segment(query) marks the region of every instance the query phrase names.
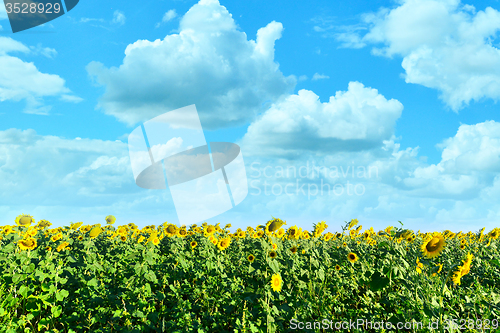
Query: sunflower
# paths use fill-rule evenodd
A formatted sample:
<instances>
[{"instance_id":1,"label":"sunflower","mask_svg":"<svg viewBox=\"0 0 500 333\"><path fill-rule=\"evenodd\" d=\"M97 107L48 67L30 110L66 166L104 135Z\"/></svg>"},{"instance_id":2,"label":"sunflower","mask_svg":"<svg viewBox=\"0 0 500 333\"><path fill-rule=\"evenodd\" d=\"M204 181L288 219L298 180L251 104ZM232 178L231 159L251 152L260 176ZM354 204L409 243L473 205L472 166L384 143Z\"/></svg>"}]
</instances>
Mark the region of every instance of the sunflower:
<instances>
[{"instance_id":1,"label":"sunflower","mask_svg":"<svg viewBox=\"0 0 500 333\"><path fill-rule=\"evenodd\" d=\"M273 250L276 250L278 246L276 245L278 244L272 243L272 246Z\"/></svg>"},{"instance_id":2,"label":"sunflower","mask_svg":"<svg viewBox=\"0 0 500 333\"><path fill-rule=\"evenodd\" d=\"M38 226L43 229L43 228L50 227L52 225L49 221L45 220L41 220L38 222Z\"/></svg>"},{"instance_id":3,"label":"sunflower","mask_svg":"<svg viewBox=\"0 0 500 333\"><path fill-rule=\"evenodd\" d=\"M32 250L37 247L37 243L35 238L29 238L21 240L18 242L18 246L19 246L21 250Z\"/></svg>"},{"instance_id":4,"label":"sunflower","mask_svg":"<svg viewBox=\"0 0 500 333\"><path fill-rule=\"evenodd\" d=\"M237 237L240 238L245 238L246 233L244 231L240 231L237 233Z\"/></svg>"},{"instance_id":5,"label":"sunflower","mask_svg":"<svg viewBox=\"0 0 500 333\"><path fill-rule=\"evenodd\" d=\"M299 249L295 246L294 245L291 249L290 247L290 251L294 254L296 254L298 250Z\"/></svg>"},{"instance_id":6,"label":"sunflower","mask_svg":"<svg viewBox=\"0 0 500 333\"><path fill-rule=\"evenodd\" d=\"M13 232L13 230L12 226L5 226L3 229L3 233L6 235L8 235Z\"/></svg>"},{"instance_id":7,"label":"sunflower","mask_svg":"<svg viewBox=\"0 0 500 333\"><path fill-rule=\"evenodd\" d=\"M460 247L460 249L463 249L461 250L465 249L465 245L463 244L461 244Z\"/></svg>"},{"instance_id":8,"label":"sunflower","mask_svg":"<svg viewBox=\"0 0 500 333\"><path fill-rule=\"evenodd\" d=\"M438 232L434 232L426 237L421 247L421 250L424 255L428 258L433 258L439 256L440 254L443 250L446 243L444 238L442 234Z\"/></svg>"},{"instance_id":9,"label":"sunflower","mask_svg":"<svg viewBox=\"0 0 500 333\"><path fill-rule=\"evenodd\" d=\"M270 251L269 256L270 258L275 259L277 257L277 253L274 251Z\"/></svg>"},{"instance_id":10,"label":"sunflower","mask_svg":"<svg viewBox=\"0 0 500 333\"><path fill-rule=\"evenodd\" d=\"M285 229L281 228L279 230L278 228L277 235L279 238L280 238L284 236L286 232L285 233Z\"/></svg>"},{"instance_id":11,"label":"sunflower","mask_svg":"<svg viewBox=\"0 0 500 333\"><path fill-rule=\"evenodd\" d=\"M276 292L280 292L281 291L282 281L281 277L278 273L273 275L271 281L271 285L272 289Z\"/></svg>"},{"instance_id":12,"label":"sunflower","mask_svg":"<svg viewBox=\"0 0 500 333\"><path fill-rule=\"evenodd\" d=\"M349 230L355 226L358 222L358 220L356 219L352 219L349 224L348 227Z\"/></svg>"},{"instance_id":13,"label":"sunflower","mask_svg":"<svg viewBox=\"0 0 500 333\"><path fill-rule=\"evenodd\" d=\"M120 238L123 242L127 240L127 236L123 235L121 235Z\"/></svg>"},{"instance_id":14,"label":"sunflower","mask_svg":"<svg viewBox=\"0 0 500 333\"><path fill-rule=\"evenodd\" d=\"M306 240L310 238L310 235L308 231L306 230L302 232L301 237L302 239L306 239Z\"/></svg>"},{"instance_id":15,"label":"sunflower","mask_svg":"<svg viewBox=\"0 0 500 333\"><path fill-rule=\"evenodd\" d=\"M64 242L62 243L58 246L56 250L59 252L65 249L69 244L68 242Z\"/></svg>"},{"instance_id":16,"label":"sunflower","mask_svg":"<svg viewBox=\"0 0 500 333\"><path fill-rule=\"evenodd\" d=\"M158 237L154 236L156 237L153 237L151 241L154 245L158 245L160 241Z\"/></svg>"},{"instance_id":17,"label":"sunflower","mask_svg":"<svg viewBox=\"0 0 500 333\"><path fill-rule=\"evenodd\" d=\"M213 234L214 233L216 229L215 226L211 225L210 225L206 228L206 232L210 234Z\"/></svg>"},{"instance_id":18,"label":"sunflower","mask_svg":"<svg viewBox=\"0 0 500 333\"><path fill-rule=\"evenodd\" d=\"M352 252L347 255L348 260L352 263L354 263L358 260L358 256L354 253L353 254Z\"/></svg>"},{"instance_id":19,"label":"sunflower","mask_svg":"<svg viewBox=\"0 0 500 333\"><path fill-rule=\"evenodd\" d=\"M296 226L292 226L287 230L287 234L289 239L298 239L299 235L298 228Z\"/></svg>"},{"instance_id":20,"label":"sunflower","mask_svg":"<svg viewBox=\"0 0 500 333\"><path fill-rule=\"evenodd\" d=\"M496 228L491 231L490 231L489 235L491 239L496 239L500 237L500 228Z\"/></svg>"},{"instance_id":21,"label":"sunflower","mask_svg":"<svg viewBox=\"0 0 500 333\"><path fill-rule=\"evenodd\" d=\"M178 228L177 236L183 238L187 236L187 232L185 228L180 228L179 230Z\"/></svg>"},{"instance_id":22,"label":"sunflower","mask_svg":"<svg viewBox=\"0 0 500 333\"><path fill-rule=\"evenodd\" d=\"M142 243L144 241L145 237L141 235L138 240L138 243Z\"/></svg>"},{"instance_id":23,"label":"sunflower","mask_svg":"<svg viewBox=\"0 0 500 333\"><path fill-rule=\"evenodd\" d=\"M71 229L73 230L77 230L83 223L84 222L72 223L71 221Z\"/></svg>"},{"instance_id":24,"label":"sunflower","mask_svg":"<svg viewBox=\"0 0 500 333\"><path fill-rule=\"evenodd\" d=\"M197 242L196 241L192 241L190 244L191 248L193 249L197 246Z\"/></svg>"},{"instance_id":25,"label":"sunflower","mask_svg":"<svg viewBox=\"0 0 500 333\"><path fill-rule=\"evenodd\" d=\"M259 230L257 233L257 237L260 238L262 238L264 234L264 231L263 230Z\"/></svg>"},{"instance_id":26,"label":"sunflower","mask_svg":"<svg viewBox=\"0 0 500 333\"><path fill-rule=\"evenodd\" d=\"M232 225L230 224L226 224L226 227L225 225L224 229L228 229L232 227Z\"/></svg>"},{"instance_id":27,"label":"sunflower","mask_svg":"<svg viewBox=\"0 0 500 333\"><path fill-rule=\"evenodd\" d=\"M218 240L214 238L214 240L213 238L211 242L215 245L218 245Z\"/></svg>"},{"instance_id":28,"label":"sunflower","mask_svg":"<svg viewBox=\"0 0 500 333\"><path fill-rule=\"evenodd\" d=\"M468 274L470 270L470 266L473 258L473 254L468 253L466 258L467 259L463 261L463 265L459 266L458 267L457 269L453 274L452 280L455 285L460 285L461 283L461 279L464 275Z\"/></svg>"},{"instance_id":29,"label":"sunflower","mask_svg":"<svg viewBox=\"0 0 500 333\"><path fill-rule=\"evenodd\" d=\"M108 215L105 219L106 223L110 225L115 223L116 219L113 215Z\"/></svg>"},{"instance_id":30,"label":"sunflower","mask_svg":"<svg viewBox=\"0 0 500 333\"><path fill-rule=\"evenodd\" d=\"M251 254L249 256L248 254L247 260L251 263L253 263L255 259L255 256Z\"/></svg>"},{"instance_id":31,"label":"sunflower","mask_svg":"<svg viewBox=\"0 0 500 333\"><path fill-rule=\"evenodd\" d=\"M95 238L102 232L102 229L99 227L94 227L90 232L89 234L90 238L94 239Z\"/></svg>"},{"instance_id":32,"label":"sunflower","mask_svg":"<svg viewBox=\"0 0 500 333\"><path fill-rule=\"evenodd\" d=\"M305 254L305 250L302 250L302 254Z\"/></svg>"},{"instance_id":33,"label":"sunflower","mask_svg":"<svg viewBox=\"0 0 500 333\"><path fill-rule=\"evenodd\" d=\"M416 264L417 262L416 270L418 274L422 273L423 264L420 262L418 258L417 257Z\"/></svg>"},{"instance_id":34,"label":"sunflower","mask_svg":"<svg viewBox=\"0 0 500 333\"><path fill-rule=\"evenodd\" d=\"M285 222L280 219L276 218L271 219L273 220L268 221L265 228L266 232L273 232L277 230L283 225L285 224L286 226L286 220Z\"/></svg>"},{"instance_id":35,"label":"sunflower","mask_svg":"<svg viewBox=\"0 0 500 333\"><path fill-rule=\"evenodd\" d=\"M225 237L227 238L221 238L219 242L218 243L218 247L220 250L224 250L228 248L230 244L231 240L229 237Z\"/></svg>"},{"instance_id":36,"label":"sunflower","mask_svg":"<svg viewBox=\"0 0 500 333\"><path fill-rule=\"evenodd\" d=\"M335 267L335 270L339 271L341 268L342 267L337 264Z\"/></svg>"},{"instance_id":37,"label":"sunflower","mask_svg":"<svg viewBox=\"0 0 500 333\"><path fill-rule=\"evenodd\" d=\"M175 225L171 224L169 224L166 229L167 236L173 236L177 233L177 229Z\"/></svg>"},{"instance_id":38,"label":"sunflower","mask_svg":"<svg viewBox=\"0 0 500 333\"><path fill-rule=\"evenodd\" d=\"M329 241L333 236L333 234L329 232L329 234L328 232L325 236L324 234L324 241Z\"/></svg>"},{"instance_id":39,"label":"sunflower","mask_svg":"<svg viewBox=\"0 0 500 333\"><path fill-rule=\"evenodd\" d=\"M344 241L343 246L344 247L348 246L347 245Z\"/></svg>"},{"instance_id":40,"label":"sunflower","mask_svg":"<svg viewBox=\"0 0 500 333\"><path fill-rule=\"evenodd\" d=\"M21 227L26 227L31 225L31 224L35 222L34 218L31 216L26 214L22 214L18 216L17 216L15 220L16 225L20 226Z\"/></svg>"}]
</instances>

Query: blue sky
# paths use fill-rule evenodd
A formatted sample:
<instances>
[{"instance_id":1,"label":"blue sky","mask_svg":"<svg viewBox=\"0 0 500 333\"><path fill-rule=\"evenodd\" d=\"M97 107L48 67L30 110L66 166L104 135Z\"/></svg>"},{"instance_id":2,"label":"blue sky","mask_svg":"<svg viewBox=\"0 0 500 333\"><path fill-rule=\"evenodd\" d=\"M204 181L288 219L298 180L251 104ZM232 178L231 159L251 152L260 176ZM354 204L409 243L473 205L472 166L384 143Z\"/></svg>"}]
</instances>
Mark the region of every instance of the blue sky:
<instances>
[{"instance_id":1,"label":"blue sky","mask_svg":"<svg viewBox=\"0 0 500 333\"><path fill-rule=\"evenodd\" d=\"M117 225L133 222L140 226L179 222L169 190L147 190L136 186L130 165L127 138L134 128L159 114L195 103L207 141L225 141L240 144L247 172L249 192L245 200L231 210L206 221L243 227L265 223L272 215L309 230L315 222L326 221L331 231L339 231L344 222L356 217L364 227L378 230L401 221L414 231L491 229L500 225L500 122L497 102L500 98L500 5L498 1L461 2L450 0L367 1L336 2L318 1L288 3L284 1L146 1L138 3L81 1L71 12L42 26L13 34L3 6L0 12L0 224L12 224L16 216L25 213L60 226L70 222L101 223L111 214L117 217ZM323 177L282 176L278 168L306 168L308 164L340 171ZM326 183L344 189L340 195L314 192ZM283 193L286 186L295 190L292 196ZM368 177L359 170L377 170ZM295 187L305 186L305 193ZM269 184L267 195L263 183Z\"/></svg>"}]
</instances>

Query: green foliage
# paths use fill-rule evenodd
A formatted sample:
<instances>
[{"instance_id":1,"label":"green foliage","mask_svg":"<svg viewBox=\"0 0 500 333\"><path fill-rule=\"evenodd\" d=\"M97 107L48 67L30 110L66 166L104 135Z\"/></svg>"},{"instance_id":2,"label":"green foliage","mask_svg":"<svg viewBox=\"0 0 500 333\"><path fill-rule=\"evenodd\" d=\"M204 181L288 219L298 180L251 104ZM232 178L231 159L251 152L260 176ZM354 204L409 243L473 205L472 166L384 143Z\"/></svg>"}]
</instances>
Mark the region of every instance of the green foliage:
<instances>
[{"instance_id":1,"label":"green foliage","mask_svg":"<svg viewBox=\"0 0 500 333\"><path fill-rule=\"evenodd\" d=\"M413 231L400 228L363 236L360 230L350 234L346 226L340 236L329 239L313 233L306 238L279 236L278 231L258 237L247 231L243 237L231 233L231 245L222 251L208 237L222 238L229 236L229 231L220 229L211 235L192 230L185 236L168 235L163 228L128 229L122 235L113 227L103 228L103 232L91 239L86 228L37 229L37 247L31 250L21 249L18 244L27 228L18 226L9 234L0 233L0 332L282 332L294 331L292 322L314 323L326 320L335 323L361 320L396 323L421 322L424 328L409 330L415 332L438 332L431 324L437 321L449 326L455 320L458 328L450 328L446 331L460 331L461 320L474 320L474 330L465 324L467 332L480 332L476 325L500 320L500 270L498 240L472 235L460 238L448 235L446 246L440 256L430 259L423 257L420 248L424 240L423 234L411 239ZM470 270L457 285L446 279L470 251L474 256ZM282 284L279 293L271 288L271 276L276 273L281 276ZM310 327L301 331L319 332L334 330ZM382 330L361 328L352 332L378 332ZM358 258L354 263L347 259L348 253L355 253ZM422 265L421 273L416 272L417 258ZM51 238L60 231L63 237L55 241ZM160 243L155 245L151 240L156 234ZM460 240L467 239L467 244L462 250ZM70 244L63 249L56 250L64 242ZM247 258L251 253L256 258L252 263ZM269 256L271 250L277 253L276 259ZM193 240L197 244L193 249L190 244ZM292 254L293 246L299 250ZM440 272L437 264L443 265Z\"/></svg>"}]
</instances>

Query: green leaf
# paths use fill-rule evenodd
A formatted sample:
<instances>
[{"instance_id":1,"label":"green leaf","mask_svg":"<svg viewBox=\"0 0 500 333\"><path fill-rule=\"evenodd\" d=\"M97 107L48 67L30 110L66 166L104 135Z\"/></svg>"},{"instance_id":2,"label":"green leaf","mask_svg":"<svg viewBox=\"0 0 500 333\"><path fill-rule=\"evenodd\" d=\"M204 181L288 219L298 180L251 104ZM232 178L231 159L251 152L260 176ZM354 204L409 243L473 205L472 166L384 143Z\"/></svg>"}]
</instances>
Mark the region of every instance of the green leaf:
<instances>
[{"instance_id":1,"label":"green leaf","mask_svg":"<svg viewBox=\"0 0 500 333\"><path fill-rule=\"evenodd\" d=\"M318 273L318 277L319 277L321 281L324 281L325 277L323 268L321 268L316 272Z\"/></svg>"},{"instance_id":2,"label":"green leaf","mask_svg":"<svg viewBox=\"0 0 500 333\"><path fill-rule=\"evenodd\" d=\"M21 281L24 280L24 276L23 274L15 273L13 276L12 281L15 285L16 284Z\"/></svg>"},{"instance_id":3,"label":"green leaf","mask_svg":"<svg viewBox=\"0 0 500 333\"><path fill-rule=\"evenodd\" d=\"M62 309L61 305L56 305L58 306L53 306L51 309L51 311L52 315L56 318L60 316L62 312Z\"/></svg>"},{"instance_id":4,"label":"green leaf","mask_svg":"<svg viewBox=\"0 0 500 333\"><path fill-rule=\"evenodd\" d=\"M35 269L35 265L36 264L32 263L27 267L26 272L28 273L32 273Z\"/></svg>"},{"instance_id":5,"label":"green leaf","mask_svg":"<svg viewBox=\"0 0 500 333\"><path fill-rule=\"evenodd\" d=\"M47 329L49 328L50 320L46 319L41 319L38 324L38 331L42 331L42 329Z\"/></svg>"},{"instance_id":6,"label":"green leaf","mask_svg":"<svg viewBox=\"0 0 500 333\"><path fill-rule=\"evenodd\" d=\"M88 283L87 282L88 286L92 286L97 288L98 286L98 282L96 278L91 279Z\"/></svg>"},{"instance_id":7,"label":"green leaf","mask_svg":"<svg viewBox=\"0 0 500 333\"><path fill-rule=\"evenodd\" d=\"M279 271L279 267L278 263L274 260L269 260L269 265L271 269L272 269L274 273L278 273Z\"/></svg>"},{"instance_id":8,"label":"green leaf","mask_svg":"<svg viewBox=\"0 0 500 333\"><path fill-rule=\"evenodd\" d=\"M27 296L28 288L24 285L22 285L19 289L18 293L25 298L27 298Z\"/></svg>"},{"instance_id":9,"label":"green leaf","mask_svg":"<svg viewBox=\"0 0 500 333\"><path fill-rule=\"evenodd\" d=\"M62 289L56 292L56 297L58 301L63 301L63 299L67 297L69 294L70 293L66 290Z\"/></svg>"}]
</instances>

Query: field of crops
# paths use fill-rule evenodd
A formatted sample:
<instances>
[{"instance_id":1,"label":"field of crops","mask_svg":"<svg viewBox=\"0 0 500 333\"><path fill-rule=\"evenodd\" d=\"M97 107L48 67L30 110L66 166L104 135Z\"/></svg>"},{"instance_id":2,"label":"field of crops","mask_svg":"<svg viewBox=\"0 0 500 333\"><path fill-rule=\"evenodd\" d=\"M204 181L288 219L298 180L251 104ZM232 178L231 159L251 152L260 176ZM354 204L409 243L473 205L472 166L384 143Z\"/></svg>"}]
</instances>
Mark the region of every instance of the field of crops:
<instances>
[{"instance_id":1,"label":"field of crops","mask_svg":"<svg viewBox=\"0 0 500 333\"><path fill-rule=\"evenodd\" d=\"M85 225L81 222L53 229L47 220L35 221L31 215L19 215L13 225L0 227L0 332L309 332L337 331L350 332L499 332L500 308L500 276L499 227L487 232L455 233L449 230L430 233L408 230L401 225L376 232L371 228L364 229L357 220L348 221L339 233L326 233L326 222L315 223L309 232L293 226L287 227L284 221L274 218L262 225L229 232L231 226L207 225L180 227L168 223L139 229L134 224L114 226L116 219L112 216L105 217L103 224Z\"/></svg>"}]
</instances>

